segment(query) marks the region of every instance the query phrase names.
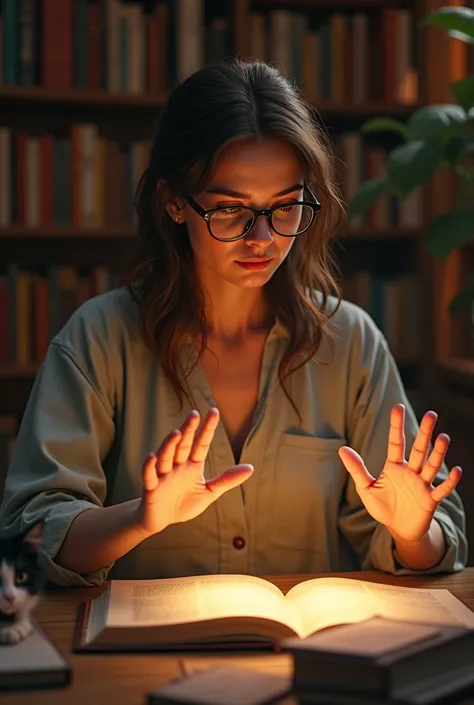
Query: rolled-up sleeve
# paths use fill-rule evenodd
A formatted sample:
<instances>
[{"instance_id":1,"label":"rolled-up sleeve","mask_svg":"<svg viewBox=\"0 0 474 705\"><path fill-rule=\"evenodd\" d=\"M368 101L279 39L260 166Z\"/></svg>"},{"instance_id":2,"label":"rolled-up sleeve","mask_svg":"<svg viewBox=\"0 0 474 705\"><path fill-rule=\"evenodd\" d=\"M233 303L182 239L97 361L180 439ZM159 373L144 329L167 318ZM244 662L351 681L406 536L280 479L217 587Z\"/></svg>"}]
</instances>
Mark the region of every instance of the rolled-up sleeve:
<instances>
[{"instance_id":1,"label":"rolled-up sleeve","mask_svg":"<svg viewBox=\"0 0 474 705\"><path fill-rule=\"evenodd\" d=\"M37 376L24 414L6 480L3 500L0 510L0 527L3 534L8 536L24 530L40 520L44 521L43 547L41 553L49 580L61 586L91 586L104 582L111 565L87 575L80 575L59 566L54 560L74 519L84 510L103 506L106 497L107 485L102 463L110 449L115 433L113 408L106 396L100 393L77 363L70 350L54 340Z\"/></svg>"},{"instance_id":2,"label":"rolled-up sleeve","mask_svg":"<svg viewBox=\"0 0 474 705\"><path fill-rule=\"evenodd\" d=\"M406 420L405 429L407 453L409 453L419 428L416 417L408 400L395 362L384 337L367 315L354 340L349 373L349 389L346 420L348 444L362 456L369 471L374 477L378 477L386 460L391 408L397 403L404 403L406 410ZM435 518L442 528L446 542L446 551L440 562L427 570L415 570L406 567L398 560L393 539L386 527L374 521L365 509L355 489L353 481L349 476L340 514L339 528L357 554L362 571L374 569L399 575L418 573L456 572L463 569L467 562L467 544L464 509L458 493L454 491L440 503L435 513ZM433 484L437 485L447 477L448 469L444 464Z\"/></svg>"}]
</instances>

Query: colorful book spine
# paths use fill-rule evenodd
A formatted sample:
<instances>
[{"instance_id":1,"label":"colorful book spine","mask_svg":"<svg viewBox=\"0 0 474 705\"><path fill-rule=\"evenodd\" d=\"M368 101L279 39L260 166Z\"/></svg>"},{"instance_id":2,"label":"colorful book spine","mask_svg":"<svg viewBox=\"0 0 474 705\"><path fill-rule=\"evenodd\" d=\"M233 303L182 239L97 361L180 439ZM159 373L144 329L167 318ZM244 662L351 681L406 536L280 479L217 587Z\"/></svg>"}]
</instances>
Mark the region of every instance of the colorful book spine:
<instances>
[{"instance_id":1,"label":"colorful book spine","mask_svg":"<svg viewBox=\"0 0 474 705\"><path fill-rule=\"evenodd\" d=\"M147 164L150 141L133 141L123 144L111 141L99 133L97 125L89 123L71 125L70 136L47 134L32 136L7 127L0 127L0 228L16 224L27 228L75 226L79 228L91 229L109 225L133 226L135 222L133 200L137 184Z\"/></svg>"},{"instance_id":2,"label":"colorful book spine","mask_svg":"<svg viewBox=\"0 0 474 705\"><path fill-rule=\"evenodd\" d=\"M80 268L62 265L51 265L44 271L25 269L14 262L9 264L0 276L0 363L11 363L22 367L41 362L45 355L50 341L65 324L77 308L90 298L106 292L123 284L124 280L118 273L101 266Z\"/></svg>"}]
</instances>

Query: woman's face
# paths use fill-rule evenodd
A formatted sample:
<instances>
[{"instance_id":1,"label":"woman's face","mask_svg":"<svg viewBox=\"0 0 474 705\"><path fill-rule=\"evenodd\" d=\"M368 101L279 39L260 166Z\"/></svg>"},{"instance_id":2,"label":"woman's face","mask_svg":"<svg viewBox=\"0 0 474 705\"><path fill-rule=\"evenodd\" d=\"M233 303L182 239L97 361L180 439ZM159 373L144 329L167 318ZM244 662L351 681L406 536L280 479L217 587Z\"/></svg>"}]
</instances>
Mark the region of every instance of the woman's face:
<instances>
[{"instance_id":1,"label":"woman's face","mask_svg":"<svg viewBox=\"0 0 474 705\"><path fill-rule=\"evenodd\" d=\"M266 138L259 141L239 140L228 145L219 157L207 188L199 194L194 194L194 198L200 206L206 210L218 207L235 208L241 206L249 206L259 209L266 209L273 206L303 199L303 168L294 148L283 140ZM186 223L198 270L207 279L210 275L240 287L250 288L263 286L269 279L287 256L294 242L294 238L279 235L272 230L267 216L260 216L246 237L234 242L221 242L211 237L204 219L185 201L182 212ZM262 260L252 266L251 260Z\"/></svg>"}]
</instances>

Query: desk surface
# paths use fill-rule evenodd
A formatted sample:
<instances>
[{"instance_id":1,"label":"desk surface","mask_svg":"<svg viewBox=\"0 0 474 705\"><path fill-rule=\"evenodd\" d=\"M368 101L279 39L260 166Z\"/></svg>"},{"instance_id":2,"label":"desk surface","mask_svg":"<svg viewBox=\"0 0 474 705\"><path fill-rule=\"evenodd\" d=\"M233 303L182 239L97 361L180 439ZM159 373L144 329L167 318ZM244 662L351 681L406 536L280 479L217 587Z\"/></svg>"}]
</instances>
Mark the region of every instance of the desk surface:
<instances>
[{"instance_id":1,"label":"desk surface","mask_svg":"<svg viewBox=\"0 0 474 705\"><path fill-rule=\"evenodd\" d=\"M0 704L8 705L73 705L145 705L147 692L183 674L183 666L188 670L201 668L213 663L225 662L267 672L290 673L290 661L287 655L270 653L201 655L121 654L72 654L72 641L78 604L103 592L101 588L54 590L44 595L35 613L38 622L70 662L73 670L73 681L69 688L28 691L0 695ZM467 568L463 572L451 575L420 577L397 577L376 572L344 573L334 575L382 583L421 587L445 587L474 610L474 568ZM299 575L268 578L286 593L292 586L305 579L319 576ZM464 699L461 705L474 705L474 699Z\"/></svg>"}]
</instances>

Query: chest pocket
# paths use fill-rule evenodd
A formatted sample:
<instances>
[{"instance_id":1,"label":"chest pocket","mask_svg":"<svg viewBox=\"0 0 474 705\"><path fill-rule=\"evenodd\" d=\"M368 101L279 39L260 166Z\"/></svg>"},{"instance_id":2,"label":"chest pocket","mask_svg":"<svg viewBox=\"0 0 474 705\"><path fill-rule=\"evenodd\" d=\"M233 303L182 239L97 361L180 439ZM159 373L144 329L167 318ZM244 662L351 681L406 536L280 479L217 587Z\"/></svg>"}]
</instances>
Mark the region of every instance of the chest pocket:
<instances>
[{"instance_id":1,"label":"chest pocket","mask_svg":"<svg viewBox=\"0 0 474 705\"><path fill-rule=\"evenodd\" d=\"M308 553L324 553L330 550L337 530L337 519L339 506L346 479L346 471L338 455L338 450L346 443L345 439L329 439L284 433L281 438L277 458L274 497L272 508L272 542L278 546Z\"/></svg>"}]
</instances>

